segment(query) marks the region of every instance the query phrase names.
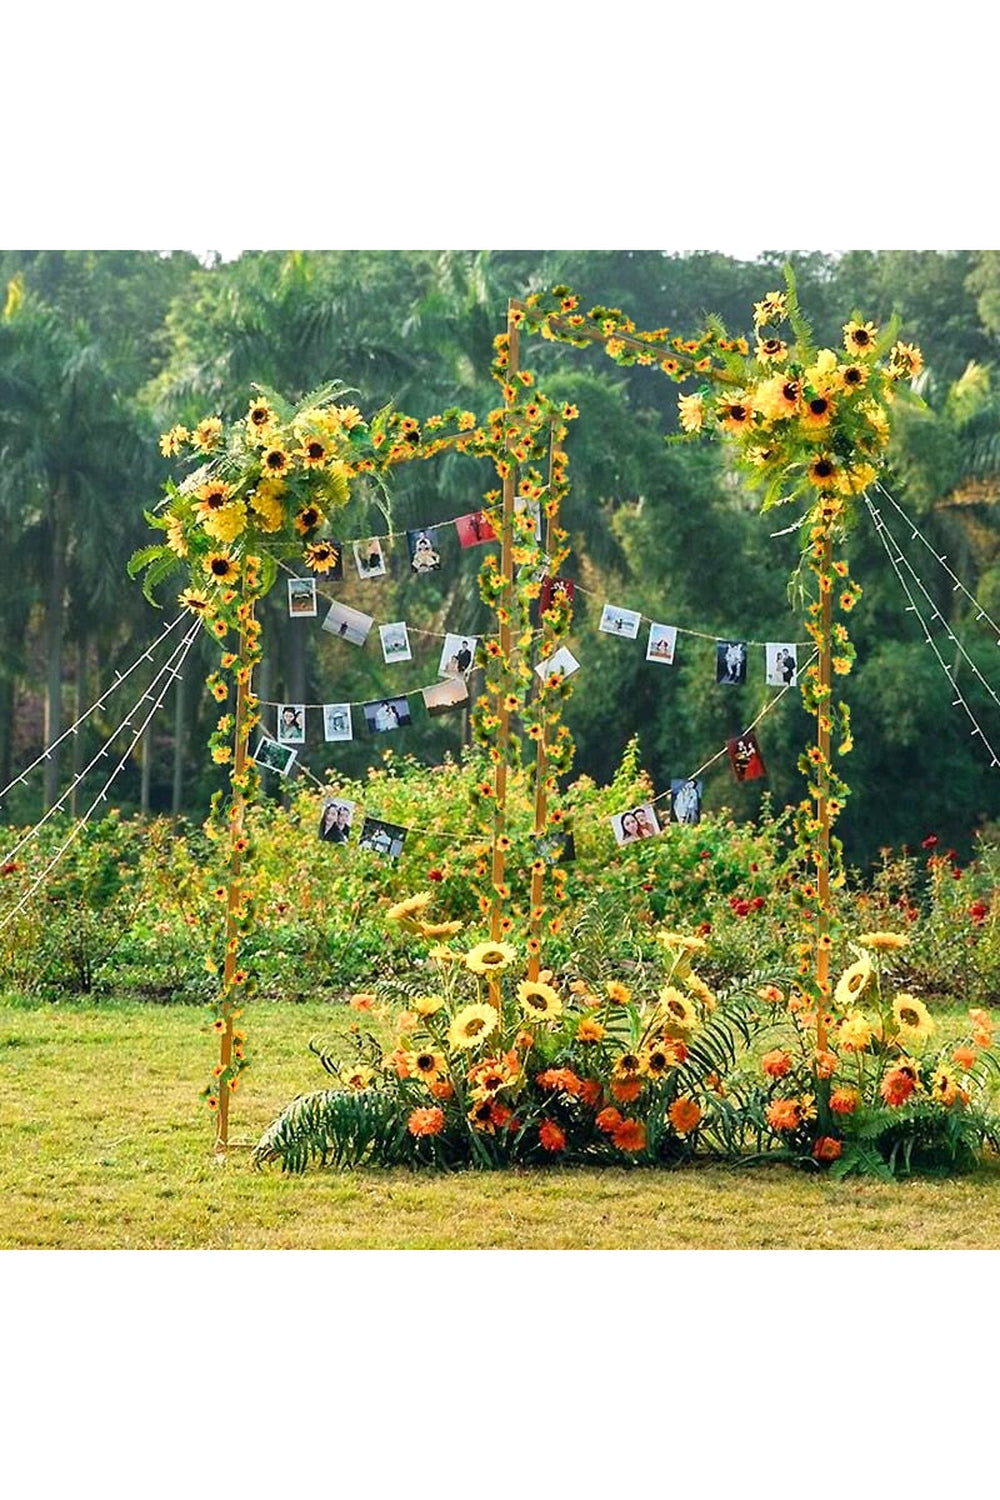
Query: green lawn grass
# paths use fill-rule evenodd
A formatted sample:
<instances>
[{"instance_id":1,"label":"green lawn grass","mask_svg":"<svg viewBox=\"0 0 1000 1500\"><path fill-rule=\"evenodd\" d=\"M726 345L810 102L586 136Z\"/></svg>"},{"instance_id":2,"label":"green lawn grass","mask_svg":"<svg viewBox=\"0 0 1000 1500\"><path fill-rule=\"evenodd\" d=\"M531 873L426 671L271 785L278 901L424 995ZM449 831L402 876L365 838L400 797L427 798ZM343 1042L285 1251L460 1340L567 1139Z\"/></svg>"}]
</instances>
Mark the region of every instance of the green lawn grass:
<instances>
[{"instance_id":1,"label":"green lawn grass","mask_svg":"<svg viewBox=\"0 0 1000 1500\"><path fill-rule=\"evenodd\" d=\"M246 1148L294 1095L324 1087L328 1079L307 1049L309 1036L343 1028L355 1015L342 1007L256 1003L245 1014L255 1060L232 1104L231 1140L239 1144L222 1166L213 1159L213 1122L197 1094L216 1055L204 1010L181 1006L73 1002L40 1006L0 1005L0 1248L439 1249L880 1249L1000 1247L1000 1163L989 1161L969 1177L888 1184L853 1180L838 1183L778 1166L737 1168L712 1165L674 1170L552 1170L435 1176L380 1170L344 1173L317 1169L298 1177L251 1169Z\"/></svg>"}]
</instances>

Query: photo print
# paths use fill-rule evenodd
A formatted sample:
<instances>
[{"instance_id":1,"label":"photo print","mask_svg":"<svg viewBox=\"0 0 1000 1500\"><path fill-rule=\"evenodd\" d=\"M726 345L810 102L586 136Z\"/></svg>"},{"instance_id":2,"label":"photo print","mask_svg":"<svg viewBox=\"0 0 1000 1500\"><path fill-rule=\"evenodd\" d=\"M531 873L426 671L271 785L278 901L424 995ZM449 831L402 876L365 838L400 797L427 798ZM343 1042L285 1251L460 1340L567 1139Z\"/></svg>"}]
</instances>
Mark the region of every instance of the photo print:
<instances>
[{"instance_id":1,"label":"photo print","mask_svg":"<svg viewBox=\"0 0 1000 1500\"><path fill-rule=\"evenodd\" d=\"M768 642L765 647L766 659L766 684L773 686L794 686L797 680L797 646L793 643L778 643Z\"/></svg>"},{"instance_id":2,"label":"photo print","mask_svg":"<svg viewBox=\"0 0 1000 1500\"><path fill-rule=\"evenodd\" d=\"M322 805L318 834L319 840L339 844L345 844L349 842L356 806L356 802L334 798L325 798Z\"/></svg>"},{"instance_id":3,"label":"photo print","mask_svg":"<svg viewBox=\"0 0 1000 1500\"><path fill-rule=\"evenodd\" d=\"M289 775L297 755L297 751L266 736L262 736L253 754L253 760L259 768L273 771L282 776Z\"/></svg>"},{"instance_id":4,"label":"photo print","mask_svg":"<svg viewBox=\"0 0 1000 1500\"><path fill-rule=\"evenodd\" d=\"M288 612L290 617L315 617L317 613L316 581L311 578L289 578L287 582L288 598Z\"/></svg>"},{"instance_id":5,"label":"photo print","mask_svg":"<svg viewBox=\"0 0 1000 1500\"><path fill-rule=\"evenodd\" d=\"M405 696L365 702L362 706L368 732L372 734L387 732L410 725L412 721L408 700Z\"/></svg>"},{"instance_id":6,"label":"photo print","mask_svg":"<svg viewBox=\"0 0 1000 1500\"><path fill-rule=\"evenodd\" d=\"M534 669L538 676L545 682L554 672L566 678L579 669L580 664L567 647L560 647L549 657L537 664Z\"/></svg>"},{"instance_id":7,"label":"photo print","mask_svg":"<svg viewBox=\"0 0 1000 1500\"><path fill-rule=\"evenodd\" d=\"M606 603L603 608L598 628L602 632L633 640L637 638L641 619L640 613Z\"/></svg>"},{"instance_id":8,"label":"photo print","mask_svg":"<svg viewBox=\"0 0 1000 1500\"><path fill-rule=\"evenodd\" d=\"M572 606L575 593L575 582L571 579L554 578L547 575L542 579L539 600L539 610L542 614L554 604Z\"/></svg>"},{"instance_id":9,"label":"photo print","mask_svg":"<svg viewBox=\"0 0 1000 1500\"><path fill-rule=\"evenodd\" d=\"M461 709L469 703L468 685L462 676L451 676L438 683L422 690L424 705L429 716L434 717Z\"/></svg>"},{"instance_id":10,"label":"photo print","mask_svg":"<svg viewBox=\"0 0 1000 1500\"><path fill-rule=\"evenodd\" d=\"M476 511L455 519L455 525L460 547L465 548L499 540L497 534L483 511Z\"/></svg>"},{"instance_id":11,"label":"photo print","mask_svg":"<svg viewBox=\"0 0 1000 1500\"><path fill-rule=\"evenodd\" d=\"M646 660L672 666L675 656L677 631L676 627L656 622L651 622L647 645Z\"/></svg>"},{"instance_id":12,"label":"photo print","mask_svg":"<svg viewBox=\"0 0 1000 1500\"><path fill-rule=\"evenodd\" d=\"M766 777L766 769L755 733L751 730L740 736L727 740L727 750L734 774L738 782L743 782Z\"/></svg>"},{"instance_id":13,"label":"photo print","mask_svg":"<svg viewBox=\"0 0 1000 1500\"><path fill-rule=\"evenodd\" d=\"M536 858L542 859L548 866L575 861L575 843L572 829L565 825L558 828L552 828L542 834L534 836L533 842Z\"/></svg>"},{"instance_id":14,"label":"photo print","mask_svg":"<svg viewBox=\"0 0 1000 1500\"><path fill-rule=\"evenodd\" d=\"M542 528L542 521L541 502L536 498L514 495L514 508L515 516L527 513L533 520L533 535L536 543L541 544L543 535Z\"/></svg>"},{"instance_id":15,"label":"photo print","mask_svg":"<svg viewBox=\"0 0 1000 1500\"><path fill-rule=\"evenodd\" d=\"M365 815L358 843L358 847L388 859L397 859L402 851L407 831L405 827L386 822Z\"/></svg>"},{"instance_id":16,"label":"photo print","mask_svg":"<svg viewBox=\"0 0 1000 1500\"><path fill-rule=\"evenodd\" d=\"M700 822L703 787L703 782L697 778L673 779L670 786L671 810L674 821L684 824L696 824Z\"/></svg>"},{"instance_id":17,"label":"photo print","mask_svg":"<svg viewBox=\"0 0 1000 1500\"><path fill-rule=\"evenodd\" d=\"M278 704L277 709L277 740L281 745L305 743L305 704Z\"/></svg>"},{"instance_id":18,"label":"photo print","mask_svg":"<svg viewBox=\"0 0 1000 1500\"><path fill-rule=\"evenodd\" d=\"M721 641L716 642L716 680L717 684L740 685L746 683L747 657L747 643L743 641Z\"/></svg>"},{"instance_id":19,"label":"photo print","mask_svg":"<svg viewBox=\"0 0 1000 1500\"><path fill-rule=\"evenodd\" d=\"M380 539L374 537L366 540L353 542L353 549L358 575L363 580L385 576L387 571L385 558Z\"/></svg>"},{"instance_id":20,"label":"photo print","mask_svg":"<svg viewBox=\"0 0 1000 1500\"><path fill-rule=\"evenodd\" d=\"M353 739L352 721L350 704L346 703L324 704L322 710L323 716L324 738L327 742L349 741Z\"/></svg>"},{"instance_id":21,"label":"photo print","mask_svg":"<svg viewBox=\"0 0 1000 1500\"><path fill-rule=\"evenodd\" d=\"M322 629L339 638L359 646L364 645L374 623L373 617L335 601L322 623Z\"/></svg>"},{"instance_id":22,"label":"photo print","mask_svg":"<svg viewBox=\"0 0 1000 1500\"><path fill-rule=\"evenodd\" d=\"M449 633L445 637L437 674L442 677L465 676L471 669L475 661L475 656L479 638L475 636L465 636Z\"/></svg>"},{"instance_id":23,"label":"photo print","mask_svg":"<svg viewBox=\"0 0 1000 1500\"><path fill-rule=\"evenodd\" d=\"M426 528L407 531L407 543L409 552L411 573L420 575L439 570L441 566L440 554L437 543L436 528Z\"/></svg>"},{"instance_id":24,"label":"photo print","mask_svg":"<svg viewBox=\"0 0 1000 1500\"><path fill-rule=\"evenodd\" d=\"M396 622L378 626L385 664L412 660L412 655L406 622Z\"/></svg>"},{"instance_id":25,"label":"photo print","mask_svg":"<svg viewBox=\"0 0 1000 1500\"><path fill-rule=\"evenodd\" d=\"M653 804L644 804L613 816L610 820L617 845L621 846L658 835L662 832Z\"/></svg>"}]
</instances>

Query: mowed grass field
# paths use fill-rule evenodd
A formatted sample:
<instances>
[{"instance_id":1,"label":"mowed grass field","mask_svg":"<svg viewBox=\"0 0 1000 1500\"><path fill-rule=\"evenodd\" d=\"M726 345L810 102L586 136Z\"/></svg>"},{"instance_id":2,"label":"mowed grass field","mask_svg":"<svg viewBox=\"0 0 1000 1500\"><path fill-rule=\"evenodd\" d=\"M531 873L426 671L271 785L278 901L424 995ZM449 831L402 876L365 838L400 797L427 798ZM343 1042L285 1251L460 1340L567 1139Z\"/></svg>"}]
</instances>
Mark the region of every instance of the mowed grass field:
<instances>
[{"instance_id":1,"label":"mowed grass field","mask_svg":"<svg viewBox=\"0 0 1000 1500\"><path fill-rule=\"evenodd\" d=\"M73 1001L56 1005L0 1004L0 1247L7 1249L504 1249L563 1250L1000 1249L1000 1162L990 1161L970 1177L885 1184L858 1180L838 1182L781 1167L702 1166L671 1171L551 1169L517 1173L429 1175L375 1169L347 1173L313 1168L301 1177L251 1169L247 1147L293 1096L326 1086L327 1076L307 1049L310 1035L336 1033L355 1017L340 1006L248 1004L244 1017L254 1063L232 1103L231 1139L236 1145L222 1166L213 1157L213 1121L197 1096L217 1055L204 1010L189 1007Z\"/></svg>"}]
</instances>

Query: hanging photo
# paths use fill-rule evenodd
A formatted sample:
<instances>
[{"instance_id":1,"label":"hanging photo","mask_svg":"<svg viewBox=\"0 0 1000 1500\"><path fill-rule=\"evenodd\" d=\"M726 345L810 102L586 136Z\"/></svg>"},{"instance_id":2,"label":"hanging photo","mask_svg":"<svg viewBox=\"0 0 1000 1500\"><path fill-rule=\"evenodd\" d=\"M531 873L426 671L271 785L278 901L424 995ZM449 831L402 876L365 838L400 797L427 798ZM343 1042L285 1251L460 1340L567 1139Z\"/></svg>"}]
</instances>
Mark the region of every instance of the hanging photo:
<instances>
[{"instance_id":1,"label":"hanging photo","mask_svg":"<svg viewBox=\"0 0 1000 1500\"><path fill-rule=\"evenodd\" d=\"M305 740L305 704L279 704L277 712L277 739L280 744L302 744Z\"/></svg>"},{"instance_id":2,"label":"hanging photo","mask_svg":"<svg viewBox=\"0 0 1000 1500\"><path fill-rule=\"evenodd\" d=\"M353 541L353 549L358 575L363 580L385 576L387 569L380 539L376 537L361 541Z\"/></svg>"},{"instance_id":3,"label":"hanging photo","mask_svg":"<svg viewBox=\"0 0 1000 1500\"><path fill-rule=\"evenodd\" d=\"M575 593L575 582L571 579L554 578L546 575L542 580L539 598L539 610L542 614L551 607L572 606Z\"/></svg>"},{"instance_id":4,"label":"hanging photo","mask_svg":"<svg viewBox=\"0 0 1000 1500\"><path fill-rule=\"evenodd\" d=\"M741 736L727 740L727 749L732 767L737 780L743 782L766 777L766 770L755 733L749 730Z\"/></svg>"},{"instance_id":5,"label":"hanging photo","mask_svg":"<svg viewBox=\"0 0 1000 1500\"><path fill-rule=\"evenodd\" d=\"M471 669L474 663L478 640L477 636L465 636L448 633L445 638L438 669L438 675L444 677L465 676Z\"/></svg>"},{"instance_id":6,"label":"hanging photo","mask_svg":"<svg viewBox=\"0 0 1000 1500\"><path fill-rule=\"evenodd\" d=\"M483 511L475 511L454 520L460 546L465 548L499 540L497 535Z\"/></svg>"},{"instance_id":7,"label":"hanging photo","mask_svg":"<svg viewBox=\"0 0 1000 1500\"><path fill-rule=\"evenodd\" d=\"M460 676L453 676L422 690L423 699L428 715L433 717L458 710L467 705L469 701L468 687L464 678Z\"/></svg>"},{"instance_id":8,"label":"hanging photo","mask_svg":"<svg viewBox=\"0 0 1000 1500\"><path fill-rule=\"evenodd\" d=\"M407 831L405 827L382 821L365 815L358 843L360 848L389 859L397 859L402 850Z\"/></svg>"},{"instance_id":9,"label":"hanging photo","mask_svg":"<svg viewBox=\"0 0 1000 1500\"><path fill-rule=\"evenodd\" d=\"M345 844L349 842L356 806L356 802L332 798L326 798L323 803L317 837L322 841L338 844Z\"/></svg>"},{"instance_id":10,"label":"hanging photo","mask_svg":"<svg viewBox=\"0 0 1000 1500\"><path fill-rule=\"evenodd\" d=\"M378 626L384 659L387 664L412 660L412 655L406 622L397 622Z\"/></svg>"},{"instance_id":11,"label":"hanging photo","mask_svg":"<svg viewBox=\"0 0 1000 1500\"><path fill-rule=\"evenodd\" d=\"M641 621L640 613L605 603L599 623L599 631L631 639L636 639Z\"/></svg>"},{"instance_id":12,"label":"hanging photo","mask_svg":"<svg viewBox=\"0 0 1000 1500\"><path fill-rule=\"evenodd\" d=\"M613 816L610 820L617 844L620 846L656 836L662 831L652 804L645 804Z\"/></svg>"},{"instance_id":13,"label":"hanging photo","mask_svg":"<svg viewBox=\"0 0 1000 1500\"><path fill-rule=\"evenodd\" d=\"M533 524L533 532L535 543L542 544L542 523L541 504L538 499L519 496L514 496L514 509L515 515L527 514L531 517Z\"/></svg>"},{"instance_id":14,"label":"hanging photo","mask_svg":"<svg viewBox=\"0 0 1000 1500\"><path fill-rule=\"evenodd\" d=\"M684 824L696 824L700 822L703 787L702 781L694 778L672 780L670 788L671 802L671 811L674 821Z\"/></svg>"},{"instance_id":15,"label":"hanging photo","mask_svg":"<svg viewBox=\"0 0 1000 1500\"><path fill-rule=\"evenodd\" d=\"M387 732L403 727L409 726L412 722L408 700L405 696L373 701L362 705L368 732L373 734Z\"/></svg>"},{"instance_id":16,"label":"hanging photo","mask_svg":"<svg viewBox=\"0 0 1000 1500\"><path fill-rule=\"evenodd\" d=\"M580 664L572 654L567 647L560 647L549 657L538 663L534 669L536 673L544 682L553 674L568 677L578 669Z\"/></svg>"},{"instance_id":17,"label":"hanging photo","mask_svg":"<svg viewBox=\"0 0 1000 1500\"><path fill-rule=\"evenodd\" d=\"M298 752L265 736L260 739L253 755L253 760L259 768L273 771L282 776L288 776Z\"/></svg>"},{"instance_id":18,"label":"hanging photo","mask_svg":"<svg viewBox=\"0 0 1000 1500\"><path fill-rule=\"evenodd\" d=\"M575 844L573 832L568 826L549 829L545 833L533 836L533 844L536 857L543 860L548 866L575 861Z\"/></svg>"},{"instance_id":19,"label":"hanging photo","mask_svg":"<svg viewBox=\"0 0 1000 1500\"><path fill-rule=\"evenodd\" d=\"M651 622L647 645L646 660L669 665L673 664L675 655L677 631L676 627L656 622Z\"/></svg>"},{"instance_id":20,"label":"hanging photo","mask_svg":"<svg viewBox=\"0 0 1000 1500\"><path fill-rule=\"evenodd\" d=\"M747 657L747 643L742 641L720 641L716 642L716 680L718 684L741 685L746 682Z\"/></svg>"},{"instance_id":21,"label":"hanging photo","mask_svg":"<svg viewBox=\"0 0 1000 1500\"><path fill-rule=\"evenodd\" d=\"M439 570L441 563L435 528L407 531L407 543L409 552L411 572L420 575Z\"/></svg>"},{"instance_id":22,"label":"hanging photo","mask_svg":"<svg viewBox=\"0 0 1000 1500\"><path fill-rule=\"evenodd\" d=\"M287 582L289 617L313 617L317 616L317 605L316 582L311 578L289 578Z\"/></svg>"},{"instance_id":23,"label":"hanging photo","mask_svg":"<svg viewBox=\"0 0 1000 1500\"><path fill-rule=\"evenodd\" d=\"M323 715L324 737L327 742L349 741L353 739L351 711L348 702L338 704L324 704L322 709Z\"/></svg>"},{"instance_id":24,"label":"hanging photo","mask_svg":"<svg viewBox=\"0 0 1000 1500\"><path fill-rule=\"evenodd\" d=\"M766 657L766 684L774 686L794 686L797 679L797 646L793 643L778 643L768 642L765 647Z\"/></svg>"},{"instance_id":25,"label":"hanging photo","mask_svg":"<svg viewBox=\"0 0 1000 1500\"><path fill-rule=\"evenodd\" d=\"M374 622L373 617L336 601L332 605L322 624L322 629L341 639L359 646L364 645Z\"/></svg>"}]
</instances>

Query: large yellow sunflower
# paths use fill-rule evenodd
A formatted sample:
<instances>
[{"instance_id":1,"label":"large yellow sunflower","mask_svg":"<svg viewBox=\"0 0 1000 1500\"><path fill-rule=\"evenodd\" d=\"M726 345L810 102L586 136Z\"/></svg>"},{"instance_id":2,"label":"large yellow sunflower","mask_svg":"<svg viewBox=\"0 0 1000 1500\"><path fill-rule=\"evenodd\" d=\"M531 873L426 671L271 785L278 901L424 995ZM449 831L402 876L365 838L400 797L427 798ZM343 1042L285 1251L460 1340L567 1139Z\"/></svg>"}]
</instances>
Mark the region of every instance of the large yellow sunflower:
<instances>
[{"instance_id":1,"label":"large yellow sunflower","mask_svg":"<svg viewBox=\"0 0 1000 1500\"><path fill-rule=\"evenodd\" d=\"M860 934L857 940L862 946L878 951L898 950L906 946L909 940L906 934L878 931Z\"/></svg>"},{"instance_id":2,"label":"large yellow sunflower","mask_svg":"<svg viewBox=\"0 0 1000 1500\"><path fill-rule=\"evenodd\" d=\"M900 992L895 998L893 1004L893 1012L901 1034L908 1040L924 1040L930 1037L934 1030L934 1022L922 1001L907 993Z\"/></svg>"},{"instance_id":3,"label":"large yellow sunflower","mask_svg":"<svg viewBox=\"0 0 1000 1500\"><path fill-rule=\"evenodd\" d=\"M865 988L871 976L872 966L870 957L866 953L844 971L837 983L834 994L835 1004L846 1009Z\"/></svg>"},{"instance_id":4,"label":"large yellow sunflower","mask_svg":"<svg viewBox=\"0 0 1000 1500\"><path fill-rule=\"evenodd\" d=\"M546 1021L556 1019L562 1012L562 1002L556 991L548 984L537 981L522 981L517 988L517 996L523 1010L531 1017Z\"/></svg>"},{"instance_id":5,"label":"large yellow sunflower","mask_svg":"<svg viewBox=\"0 0 1000 1500\"><path fill-rule=\"evenodd\" d=\"M473 972L481 974L489 974L503 972L517 957L516 949L507 943L487 941L477 945L465 955L466 967Z\"/></svg>"},{"instance_id":6,"label":"large yellow sunflower","mask_svg":"<svg viewBox=\"0 0 1000 1500\"><path fill-rule=\"evenodd\" d=\"M262 453L261 460L262 473L269 478L282 478L286 476L292 467L292 459L288 452L279 445L273 445L266 448Z\"/></svg>"},{"instance_id":7,"label":"large yellow sunflower","mask_svg":"<svg viewBox=\"0 0 1000 1500\"><path fill-rule=\"evenodd\" d=\"M473 1048L486 1038L496 1027L498 1020L498 1012L491 1004L477 1004L467 1006L456 1014L451 1023L448 1034L449 1046L458 1049Z\"/></svg>"},{"instance_id":8,"label":"large yellow sunflower","mask_svg":"<svg viewBox=\"0 0 1000 1500\"><path fill-rule=\"evenodd\" d=\"M695 1007L689 998L674 986L667 985L661 989L659 997L666 1025L671 1029L689 1032L695 1029L698 1024L698 1016Z\"/></svg>"}]
</instances>

